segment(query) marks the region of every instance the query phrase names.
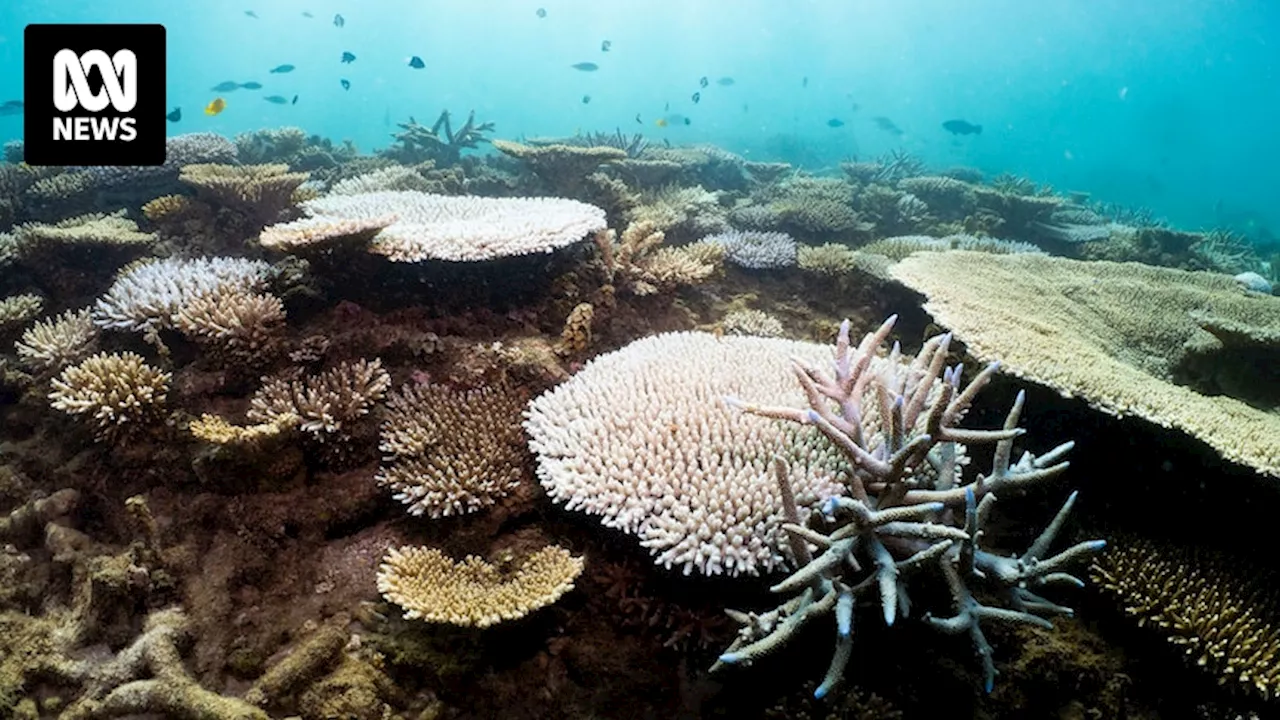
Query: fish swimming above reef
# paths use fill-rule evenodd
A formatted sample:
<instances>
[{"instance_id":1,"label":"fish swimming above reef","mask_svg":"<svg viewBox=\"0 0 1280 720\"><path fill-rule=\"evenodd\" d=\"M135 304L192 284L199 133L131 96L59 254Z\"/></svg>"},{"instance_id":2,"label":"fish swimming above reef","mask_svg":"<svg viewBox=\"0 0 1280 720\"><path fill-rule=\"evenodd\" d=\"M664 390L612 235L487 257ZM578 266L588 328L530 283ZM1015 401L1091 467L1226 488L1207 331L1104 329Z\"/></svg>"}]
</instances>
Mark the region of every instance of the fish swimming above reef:
<instances>
[{"instance_id":1,"label":"fish swimming above reef","mask_svg":"<svg viewBox=\"0 0 1280 720\"><path fill-rule=\"evenodd\" d=\"M691 99L694 104L698 104L700 102L701 96L700 92L694 92L691 97Z\"/></svg>"},{"instance_id":2,"label":"fish swimming above reef","mask_svg":"<svg viewBox=\"0 0 1280 720\"><path fill-rule=\"evenodd\" d=\"M830 118L826 123L827 127L836 128L842 127L846 124L844 121L838 118Z\"/></svg>"},{"instance_id":3,"label":"fish swimming above reef","mask_svg":"<svg viewBox=\"0 0 1280 720\"><path fill-rule=\"evenodd\" d=\"M591 96L588 94L589 95L584 95L582 98L582 104L589 104L591 100Z\"/></svg>"},{"instance_id":4,"label":"fish swimming above reef","mask_svg":"<svg viewBox=\"0 0 1280 720\"><path fill-rule=\"evenodd\" d=\"M351 63L356 60L356 56L352 53L348 51L344 51L341 56L341 63Z\"/></svg>"},{"instance_id":5,"label":"fish swimming above reef","mask_svg":"<svg viewBox=\"0 0 1280 720\"><path fill-rule=\"evenodd\" d=\"M655 125L659 127L663 127L685 125L691 125L691 119L679 114L671 114L655 121Z\"/></svg>"},{"instance_id":6,"label":"fish swimming above reef","mask_svg":"<svg viewBox=\"0 0 1280 720\"><path fill-rule=\"evenodd\" d=\"M239 87L243 89L253 90L257 90L262 88L264 86L260 83L255 81L251 81L239 84Z\"/></svg>"},{"instance_id":7,"label":"fish swimming above reef","mask_svg":"<svg viewBox=\"0 0 1280 720\"><path fill-rule=\"evenodd\" d=\"M228 92L233 91L239 88L240 84L234 81L224 81L212 87L210 91L217 92Z\"/></svg>"},{"instance_id":8,"label":"fish swimming above reef","mask_svg":"<svg viewBox=\"0 0 1280 720\"><path fill-rule=\"evenodd\" d=\"M716 84L720 86L726 87L734 85L736 81L731 77L725 76L717 79Z\"/></svg>"},{"instance_id":9,"label":"fish swimming above reef","mask_svg":"<svg viewBox=\"0 0 1280 720\"><path fill-rule=\"evenodd\" d=\"M295 68L295 66L291 64L282 64L270 70L269 73L276 74L282 74L292 72Z\"/></svg>"},{"instance_id":10,"label":"fish swimming above reef","mask_svg":"<svg viewBox=\"0 0 1280 720\"><path fill-rule=\"evenodd\" d=\"M295 94L292 99L291 103L289 104L295 105L297 104L299 97L299 95Z\"/></svg>"},{"instance_id":11,"label":"fish swimming above reef","mask_svg":"<svg viewBox=\"0 0 1280 720\"><path fill-rule=\"evenodd\" d=\"M272 95L262 98L266 101L275 104L283 105L289 103L288 99L282 96L278 95Z\"/></svg>"},{"instance_id":12,"label":"fish swimming above reef","mask_svg":"<svg viewBox=\"0 0 1280 720\"><path fill-rule=\"evenodd\" d=\"M883 116L878 116L872 119L878 128L897 136L903 135L905 133L890 119Z\"/></svg>"},{"instance_id":13,"label":"fish swimming above reef","mask_svg":"<svg viewBox=\"0 0 1280 720\"><path fill-rule=\"evenodd\" d=\"M954 135L960 135L981 134L982 130L982 126L973 124L961 119L954 119L942 122L942 127Z\"/></svg>"},{"instance_id":14,"label":"fish swimming above reef","mask_svg":"<svg viewBox=\"0 0 1280 720\"><path fill-rule=\"evenodd\" d=\"M8 100L0 104L0 116L10 116L23 113L24 107L24 101L18 100Z\"/></svg>"},{"instance_id":15,"label":"fish swimming above reef","mask_svg":"<svg viewBox=\"0 0 1280 720\"><path fill-rule=\"evenodd\" d=\"M547 12L545 8L540 7L536 11L536 16L541 19L546 18L547 16Z\"/></svg>"},{"instance_id":16,"label":"fish swimming above reef","mask_svg":"<svg viewBox=\"0 0 1280 720\"><path fill-rule=\"evenodd\" d=\"M706 76L702 76L699 81L699 86L702 88L707 88L709 84L709 80Z\"/></svg>"},{"instance_id":17,"label":"fish swimming above reef","mask_svg":"<svg viewBox=\"0 0 1280 720\"><path fill-rule=\"evenodd\" d=\"M225 109L227 104L224 98L218 97L209 103L204 109L204 113L209 116L214 116L219 114Z\"/></svg>"},{"instance_id":18,"label":"fish swimming above reef","mask_svg":"<svg viewBox=\"0 0 1280 720\"><path fill-rule=\"evenodd\" d=\"M580 62L572 65L570 67L577 70L585 72L593 72L599 69L599 67L596 63L590 62Z\"/></svg>"},{"instance_id":19,"label":"fish swimming above reef","mask_svg":"<svg viewBox=\"0 0 1280 720\"><path fill-rule=\"evenodd\" d=\"M336 14L333 19L333 23L335 27L342 28L345 24L345 20L341 14Z\"/></svg>"},{"instance_id":20,"label":"fish swimming above reef","mask_svg":"<svg viewBox=\"0 0 1280 720\"><path fill-rule=\"evenodd\" d=\"M601 52L609 52L611 48L612 43L608 40L603 40L601 46Z\"/></svg>"},{"instance_id":21,"label":"fish swimming above reef","mask_svg":"<svg viewBox=\"0 0 1280 720\"><path fill-rule=\"evenodd\" d=\"M260 17L254 11L250 10L245 10L244 13L246 16L257 19Z\"/></svg>"},{"instance_id":22,"label":"fish swimming above reef","mask_svg":"<svg viewBox=\"0 0 1280 720\"><path fill-rule=\"evenodd\" d=\"M421 69L425 68L425 63L420 57L415 55L408 59L407 62L408 66L414 69Z\"/></svg>"},{"instance_id":23,"label":"fish swimming above reef","mask_svg":"<svg viewBox=\"0 0 1280 720\"><path fill-rule=\"evenodd\" d=\"M302 11L301 15L306 18L314 18L314 16L311 12L307 11Z\"/></svg>"},{"instance_id":24,"label":"fish swimming above reef","mask_svg":"<svg viewBox=\"0 0 1280 720\"><path fill-rule=\"evenodd\" d=\"M176 107L174 110L166 114L166 120L170 122L177 122L181 120L182 115L180 107Z\"/></svg>"},{"instance_id":25,"label":"fish swimming above reef","mask_svg":"<svg viewBox=\"0 0 1280 720\"><path fill-rule=\"evenodd\" d=\"M350 81L346 79L340 79L340 84L344 90L349 90L351 85Z\"/></svg>"}]
</instances>

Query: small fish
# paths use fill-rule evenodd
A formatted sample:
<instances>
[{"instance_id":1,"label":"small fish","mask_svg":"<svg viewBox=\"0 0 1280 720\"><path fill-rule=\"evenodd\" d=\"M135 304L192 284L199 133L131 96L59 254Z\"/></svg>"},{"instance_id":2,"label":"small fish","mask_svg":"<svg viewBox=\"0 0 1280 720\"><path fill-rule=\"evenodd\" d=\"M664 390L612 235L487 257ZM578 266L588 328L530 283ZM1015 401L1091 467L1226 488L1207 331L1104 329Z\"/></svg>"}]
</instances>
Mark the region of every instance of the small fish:
<instances>
[{"instance_id":1,"label":"small fish","mask_svg":"<svg viewBox=\"0 0 1280 720\"><path fill-rule=\"evenodd\" d=\"M644 125L643 124L643 123L640 112L635 115L635 123Z\"/></svg>"},{"instance_id":2,"label":"small fish","mask_svg":"<svg viewBox=\"0 0 1280 720\"><path fill-rule=\"evenodd\" d=\"M656 121L655 124L659 127L667 127L673 125L691 125L691 119L679 114L670 114Z\"/></svg>"},{"instance_id":3,"label":"small fish","mask_svg":"<svg viewBox=\"0 0 1280 720\"><path fill-rule=\"evenodd\" d=\"M845 125L844 121L838 118L832 118L826 122L826 126L833 128L837 128L841 127Z\"/></svg>"},{"instance_id":4,"label":"small fish","mask_svg":"<svg viewBox=\"0 0 1280 720\"><path fill-rule=\"evenodd\" d=\"M250 81L243 83L239 84L239 87L244 89L251 90L259 90L264 86L260 83L255 81Z\"/></svg>"},{"instance_id":5,"label":"small fish","mask_svg":"<svg viewBox=\"0 0 1280 720\"><path fill-rule=\"evenodd\" d=\"M296 105L298 101L299 97L300 96L295 94L292 99L291 103L292 105Z\"/></svg>"},{"instance_id":6,"label":"small fish","mask_svg":"<svg viewBox=\"0 0 1280 720\"><path fill-rule=\"evenodd\" d=\"M209 116L215 116L222 112L226 106L226 102L223 98L219 97L209 103L204 109L204 113Z\"/></svg>"},{"instance_id":7,"label":"small fish","mask_svg":"<svg viewBox=\"0 0 1280 720\"><path fill-rule=\"evenodd\" d=\"M247 16L252 18L259 19L259 16L253 10L247 10L243 12Z\"/></svg>"},{"instance_id":8,"label":"small fish","mask_svg":"<svg viewBox=\"0 0 1280 720\"><path fill-rule=\"evenodd\" d=\"M709 84L709 80L706 76L702 76L699 81L700 88L706 88Z\"/></svg>"},{"instance_id":9,"label":"small fish","mask_svg":"<svg viewBox=\"0 0 1280 720\"><path fill-rule=\"evenodd\" d=\"M407 63L410 68L417 69L421 69L425 68L425 63L420 57L415 55L408 59Z\"/></svg>"},{"instance_id":10,"label":"small fish","mask_svg":"<svg viewBox=\"0 0 1280 720\"><path fill-rule=\"evenodd\" d=\"M604 40L601 45L601 52L609 52L611 48L612 44L610 40Z\"/></svg>"},{"instance_id":11,"label":"small fish","mask_svg":"<svg viewBox=\"0 0 1280 720\"><path fill-rule=\"evenodd\" d=\"M582 98L582 104L589 104L591 100L591 97L588 93L588 95L584 95Z\"/></svg>"},{"instance_id":12,"label":"small fish","mask_svg":"<svg viewBox=\"0 0 1280 720\"><path fill-rule=\"evenodd\" d=\"M664 112L668 112L670 109L670 103L668 102L664 104Z\"/></svg>"},{"instance_id":13,"label":"small fish","mask_svg":"<svg viewBox=\"0 0 1280 720\"><path fill-rule=\"evenodd\" d=\"M269 73L276 74L282 74L292 72L295 68L295 66L291 64L282 64L270 70L269 69Z\"/></svg>"},{"instance_id":14,"label":"small fish","mask_svg":"<svg viewBox=\"0 0 1280 720\"><path fill-rule=\"evenodd\" d=\"M344 90L349 90L351 85L350 81L346 79L340 79L340 83Z\"/></svg>"},{"instance_id":15,"label":"small fish","mask_svg":"<svg viewBox=\"0 0 1280 720\"><path fill-rule=\"evenodd\" d=\"M0 116L8 116L20 114L24 111L24 101L18 100L8 100L0 104Z\"/></svg>"},{"instance_id":16,"label":"small fish","mask_svg":"<svg viewBox=\"0 0 1280 720\"><path fill-rule=\"evenodd\" d=\"M181 120L182 115L180 107L176 107L174 110L166 114L166 119L170 122L177 122Z\"/></svg>"},{"instance_id":17,"label":"small fish","mask_svg":"<svg viewBox=\"0 0 1280 720\"><path fill-rule=\"evenodd\" d=\"M301 15L306 18L314 18L314 16L311 12L307 11L302 11Z\"/></svg>"},{"instance_id":18,"label":"small fish","mask_svg":"<svg viewBox=\"0 0 1280 720\"><path fill-rule=\"evenodd\" d=\"M726 76L718 79L716 82L718 85L726 87L734 85L736 81L731 77Z\"/></svg>"},{"instance_id":19,"label":"small fish","mask_svg":"<svg viewBox=\"0 0 1280 720\"><path fill-rule=\"evenodd\" d=\"M802 78L802 88L807 88L809 83L809 79L807 75Z\"/></svg>"},{"instance_id":20,"label":"small fish","mask_svg":"<svg viewBox=\"0 0 1280 720\"><path fill-rule=\"evenodd\" d=\"M341 63L351 63L356 60L356 56L352 53L348 51L343 51L341 58Z\"/></svg>"},{"instance_id":21,"label":"small fish","mask_svg":"<svg viewBox=\"0 0 1280 720\"><path fill-rule=\"evenodd\" d=\"M342 28L345 24L345 20L341 14L336 14L333 19L333 23L335 27Z\"/></svg>"},{"instance_id":22,"label":"small fish","mask_svg":"<svg viewBox=\"0 0 1280 720\"><path fill-rule=\"evenodd\" d=\"M599 69L599 67L596 63L588 62L579 62L570 66L574 69L585 72L593 72Z\"/></svg>"},{"instance_id":23,"label":"small fish","mask_svg":"<svg viewBox=\"0 0 1280 720\"><path fill-rule=\"evenodd\" d=\"M283 105L288 103L288 99L282 96L278 95L273 95L262 98L266 101L275 104Z\"/></svg>"},{"instance_id":24,"label":"small fish","mask_svg":"<svg viewBox=\"0 0 1280 720\"><path fill-rule=\"evenodd\" d=\"M896 136L901 136L904 132L890 119L883 116L878 116L872 119L877 127L882 130L890 133Z\"/></svg>"},{"instance_id":25,"label":"small fish","mask_svg":"<svg viewBox=\"0 0 1280 720\"><path fill-rule=\"evenodd\" d=\"M541 19L547 17L547 11L543 8L539 7L536 11L536 16Z\"/></svg>"},{"instance_id":26,"label":"small fish","mask_svg":"<svg viewBox=\"0 0 1280 720\"><path fill-rule=\"evenodd\" d=\"M234 81L225 81L214 86L211 90L214 92L228 92L233 91L239 88L240 84Z\"/></svg>"},{"instance_id":27,"label":"small fish","mask_svg":"<svg viewBox=\"0 0 1280 720\"><path fill-rule=\"evenodd\" d=\"M701 95L700 92L694 92L691 97L691 100L696 104L700 102Z\"/></svg>"},{"instance_id":28,"label":"small fish","mask_svg":"<svg viewBox=\"0 0 1280 720\"><path fill-rule=\"evenodd\" d=\"M982 126L973 124L961 119L953 119L942 123L943 128L954 135L960 135L981 134L982 130Z\"/></svg>"},{"instance_id":29,"label":"small fish","mask_svg":"<svg viewBox=\"0 0 1280 720\"><path fill-rule=\"evenodd\" d=\"M660 118L654 122L657 127L664 128L668 126L668 121L664 118Z\"/></svg>"}]
</instances>

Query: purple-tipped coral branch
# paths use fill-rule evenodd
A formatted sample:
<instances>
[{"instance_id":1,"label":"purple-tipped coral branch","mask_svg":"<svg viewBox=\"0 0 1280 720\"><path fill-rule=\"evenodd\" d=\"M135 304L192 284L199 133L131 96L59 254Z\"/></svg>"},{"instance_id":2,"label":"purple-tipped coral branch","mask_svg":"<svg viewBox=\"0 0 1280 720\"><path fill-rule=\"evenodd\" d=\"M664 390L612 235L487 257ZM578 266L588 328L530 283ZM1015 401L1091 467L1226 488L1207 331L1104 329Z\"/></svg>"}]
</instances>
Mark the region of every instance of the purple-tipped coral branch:
<instances>
[{"instance_id":1,"label":"purple-tipped coral branch","mask_svg":"<svg viewBox=\"0 0 1280 720\"><path fill-rule=\"evenodd\" d=\"M728 613L744 627L712 669L731 664L746 665L784 646L800 629L819 616L835 615L836 645L828 672L814 694L822 698L839 682L852 652L855 601L878 595L881 614L889 626L910 611L906 580L929 567L941 572L952 594L952 617L925 617L931 625L949 634L967 633L982 661L986 688L992 688L996 671L982 623L992 621L1052 626L1041 616L1071 614L1071 610L1041 597L1032 590L1056 584L1082 584L1062 569L1103 547L1103 540L1082 542L1054 555L1049 550L1077 497L1073 492L1044 531L1021 556L1007 557L980 548L985 528L996 501L996 492L1054 479L1069 467L1064 457L1073 445L1067 442L1038 457L1028 451L1013 463L1014 441L1025 432L1017 426L1026 395L1019 393L1000 430L972 430L955 427L999 367L993 362L962 387L960 366L945 365L952 337L948 334L930 339L913 359L904 359L896 343L884 358L876 353L885 343L896 319L892 317L852 349L846 320L836 342L833 377L796 360L795 373L810 407L806 409L760 406L729 397L729 404L747 413L815 426L850 462L847 496L832 497L802 525L784 461L774 460L795 572L770 589L793 596L767 613ZM966 447L993 444L991 471L965 481ZM1007 607L986 606L976 599L970 586L979 583L1007 602Z\"/></svg>"}]
</instances>

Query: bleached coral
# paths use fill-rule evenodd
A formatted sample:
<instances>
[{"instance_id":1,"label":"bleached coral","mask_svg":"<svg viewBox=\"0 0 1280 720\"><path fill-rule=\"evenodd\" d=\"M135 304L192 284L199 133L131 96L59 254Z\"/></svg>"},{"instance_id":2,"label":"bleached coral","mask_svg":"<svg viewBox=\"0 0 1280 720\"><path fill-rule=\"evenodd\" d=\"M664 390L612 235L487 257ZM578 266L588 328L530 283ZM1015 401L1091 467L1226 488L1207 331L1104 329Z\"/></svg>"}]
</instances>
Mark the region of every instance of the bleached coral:
<instances>
[{"instance_id":1,"label":"bleached coral","mask_svg":"<svg viewBox=\"0 0 1280 720\"><path fill-rule=\"evenodd\" d=\"M748 231L744 232L733 231L705 237L702 242L724 246L727 260L742 267L753 269L779 268L793 266L797 263L798 245L794 238L785 233Z\"/></svg>"},{"instance_id":2,"label":"bleached coral","mask_svg":"<svg viewBox=\"0 0 1280 720\"><path fill-rule=\"evenodd\" d=\"M157 419L166 401L171 375L146 364L140 354L127 353L99 353L63 370L52 382L53 390L50 394L51 406L72 415L86 415L92 419L97 440L115 439Z\"/></svg>"},{"instance_id":3,"label":"bleached coral","mask_svg":"<svg viewBox=\"0 0 1280 720\"><path fill-rule=\"evenodd\" d=\"M325 372L300 379L270 378L251 398L247 419L257 423L274 423L288 416L298 416L300 429L311 434L323 443L329 437L343 435L347 425L369 413L375 403L384 397L391 382L379 359L343 363Z\"/></svg>"},{"instance_id":4,"label":"bleached coral","mask_svg":"<svg viewBox=\"0 0 1280 720\"><path fill-rule=\"evenodd\" d=\"M725 257L725 247L711 242L699 242L677 247L664 247L665 234L652 223L637 221L629 224L617 242L612 242L613 231L596 236L613 283L631 293L642 296L664 291L671 291L682 285L695 284L708 278L719 270Z\"/></svg>"},{"instance_id":5,"label":"bleached coral","mask_svg":"<svg viewBox=\"0 0 1280 720\"><path fill-rule=\"evenodd\" d=\"M432 183L411 168L400 165L394 165L351 178L344 179L334 184L328 193L335 196L350 195L386 191L415 191L426 192L432 187Z\"/></svg>"},{"instance_id":6,"label":"bleached coral","mask_svg":"<svg viewBox=\"0 0 1280 720\"><path fill-rule=\"evenodd\" d=\"M781 322L774 316L760 310L748 309L727 313L721 322L721 327L725 333L732 335L740 335L760 337L783 337L785 332Z\"/></svg>"},{"instance_id":7,"label":"bleached coral","mask_svg":"<svg viewBox=\"0 0 1280 720\"><path fill-rule=\"evenodd\" d=\"M192 259L170 258L134 266L121 274L94 307L94 322L103 328L142 331L173 327L176 313L196 298L233 292L252 293L261 291L269 276L270 266L263 262L238 258L202 258Z\"/></svg>"},{"instance_id":8,"label":"bleached coral","mask_svg":"<svg viewBox=\"0 0 1280 720\"><path fill-rule=\"evenodd\" d=\"M388 552L378 572L378 589L387 600L403 608L405 619L421 619L428 622L483 628L505 621L517 619L554 602L573 588L574 581L583 571L584 560L557 546L547 546L527 557L512 572L506 572L475 556L469 556L459 563L433 548L411 547L393 548Z\"/></svg>"},{"instance_id":9,"label":"bleached coral","mask_svg":"<svg viewBox=\"0 0 1280 720\"><path fill-rule=\"evenodd\" d=\"M75 311L67 311L55 318L38 322L26 331L15 347L18 357L29 367L39 370L57 369L73 363L93 352L97 343L99 331L92 321L90 308Z\"/></svg>"},{"instance_id":10,"label":"bleached coral","mask_svg":"<svg viewBox=\"0 0 1280 720\"><path fill-rule=\"evenodd\" d=\"M435 518L466 514L486 508L511 492L522 476L526 456L520 422L524 396L506 385L487 385L477 389L462 391L439 385L407 385L389 398L380 447L387 460L377 476L378 483L393 489L396 499L408 506L410 513Z\"/></svg>"}]
</instances>

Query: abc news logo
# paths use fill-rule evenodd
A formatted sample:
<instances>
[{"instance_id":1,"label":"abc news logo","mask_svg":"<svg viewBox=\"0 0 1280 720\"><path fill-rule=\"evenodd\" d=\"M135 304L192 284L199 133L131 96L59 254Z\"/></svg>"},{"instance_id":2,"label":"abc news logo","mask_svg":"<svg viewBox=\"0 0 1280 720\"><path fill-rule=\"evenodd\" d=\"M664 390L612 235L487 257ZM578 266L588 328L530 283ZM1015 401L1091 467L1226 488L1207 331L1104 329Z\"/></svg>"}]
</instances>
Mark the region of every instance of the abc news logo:
<instances>
[{"instance_id":1,"label":"abc news logo","mask_svg":"<svg viewBox=\"0 0 1280 720\"><path fill-rule=\"evenodd\" d=\"M26 26L24 54L25 95L24 102L24 160L31 165L160 165L165 161L165 29L160 25L33 25Z\"/></svg>"}]
</instances>

